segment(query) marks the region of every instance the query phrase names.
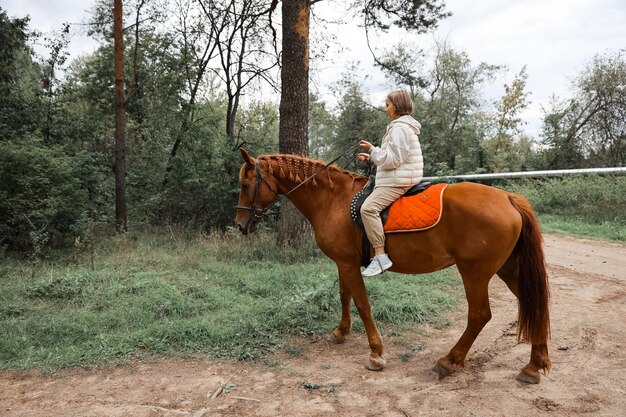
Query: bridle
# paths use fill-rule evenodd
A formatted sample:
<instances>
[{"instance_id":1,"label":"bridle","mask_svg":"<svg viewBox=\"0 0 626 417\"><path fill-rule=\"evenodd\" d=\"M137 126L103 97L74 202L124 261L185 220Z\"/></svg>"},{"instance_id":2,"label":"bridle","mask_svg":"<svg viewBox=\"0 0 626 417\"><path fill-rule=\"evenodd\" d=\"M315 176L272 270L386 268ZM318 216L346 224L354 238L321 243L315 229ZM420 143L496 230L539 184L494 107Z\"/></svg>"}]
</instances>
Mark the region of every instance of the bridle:
<instances>
[{"instance_id":1,"label":"bridle","mask_svg":"<svg viewBox=\"0 0 626 417\"><path fill-rule=\"evenodd\" d=\"M265 214L279 199L279 195L277 191L273 189L262 173L259 161L255 161L256 179L253 205L249 206L235 206L235 210L241 210L250 211L256 222L260 222ZM349 152L358 147L358 142L345 151L337 157L317 170L311 175L295 186L283 195L286 197L294 191L308 182L329 166L334 163ZM265 208L261 207L259 193L261 181L265 183L273 194L276 196L276 199Z\"/></svg>"},{"instance_id":2,"label":"bridle","mask_svg":"<svg viewBox=\"0 0 626 417\"><path fill-rule=\"evenodd\" d=\"M257 222L262 219L266 211L278 201L279 194L272 187L263 175L261 169L260 164L257 160L255 163L256 175L257 180L255 184L254 197L254 201L252 206L240 206L238 205L234 208L237 210L242 210L251 211L254 218ZM276 196L276 200L274 200L271 204L264 208L261 205L259 199L259 189L262 180L268 187Z\"/></svg>"}]
</instances>

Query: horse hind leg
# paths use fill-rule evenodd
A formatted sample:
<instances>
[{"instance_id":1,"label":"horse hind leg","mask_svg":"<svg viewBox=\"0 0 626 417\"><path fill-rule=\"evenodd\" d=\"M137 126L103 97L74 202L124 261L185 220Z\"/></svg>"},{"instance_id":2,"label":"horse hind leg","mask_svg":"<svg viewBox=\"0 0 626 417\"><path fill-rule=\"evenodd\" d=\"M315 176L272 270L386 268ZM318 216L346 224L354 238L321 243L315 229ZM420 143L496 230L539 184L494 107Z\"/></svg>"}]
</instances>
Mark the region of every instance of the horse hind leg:
<instances>
[{"instance_id":1,"label":"horse hind leg","mask_svg":"<svg viewBox=\"0 0 626 417\"><path fill-rule=\"evenodd\" d=\"M468 316L466 329L455 345L447 355L440 358L437 362L434 369L438 374L441 379L453 373L456 366L465 366L467 353L481 331L491 318L491 314L488 291L488 285L492 274L485 273L465 272L459 267L463 282L468 303Z\"/></svg>"},{"instance_id":2,"label":"horse hind leg","mask_svg":"<svg viewBox=\"0 0 626 417\"><path fill-rule=\"evenodd\" d=\"M540 371L548 372L551 366L547 345L545 342L540 344L532 344L530 362L524 366L516 378L523 383L536 384L540 382ZM496 274L504 281L507 286L519 301L519 277L515 272L515 267L517 260L513 254Z\"/></svg>"},{"instance_id":3,"label":"horse hind leg","mask_svg":"<svg viewBox=\"0 0 626 417\"><path fill-rule=\"evenodd\" d=\"M531 358L528 364L524 366L516 378L520 381L531 384L536 384L540 382L540 371L549 372L551 365L549 357L547 345L545 342L541 344L532 344L531 353Z\"/></svg>"}]
</instances>

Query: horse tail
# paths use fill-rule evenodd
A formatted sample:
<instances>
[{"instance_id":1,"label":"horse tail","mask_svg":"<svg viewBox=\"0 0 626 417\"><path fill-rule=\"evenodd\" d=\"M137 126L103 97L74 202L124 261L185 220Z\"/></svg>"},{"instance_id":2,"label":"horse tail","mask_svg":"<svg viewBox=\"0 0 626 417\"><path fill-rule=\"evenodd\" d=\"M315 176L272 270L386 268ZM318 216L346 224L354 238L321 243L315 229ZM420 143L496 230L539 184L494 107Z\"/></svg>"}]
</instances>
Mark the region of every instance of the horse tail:
<instances>
[{"instance_id":1,"label":"horse tail","mask_svg":"<svg viewBox=\"0 0 626 417\"><path fill-rule=\"evenodd\" d=\"M532 344L545 344L550 336L549 302L550 293L543 249L543 240L538 220L529 202L519 195L509 194L509 199L514 208L522 215L522 227L516 250L518 254L515 274L519 285L518 300L519 305L518 320L518 340L522 342L528 342Z\"/></svg>"}]
</instances>

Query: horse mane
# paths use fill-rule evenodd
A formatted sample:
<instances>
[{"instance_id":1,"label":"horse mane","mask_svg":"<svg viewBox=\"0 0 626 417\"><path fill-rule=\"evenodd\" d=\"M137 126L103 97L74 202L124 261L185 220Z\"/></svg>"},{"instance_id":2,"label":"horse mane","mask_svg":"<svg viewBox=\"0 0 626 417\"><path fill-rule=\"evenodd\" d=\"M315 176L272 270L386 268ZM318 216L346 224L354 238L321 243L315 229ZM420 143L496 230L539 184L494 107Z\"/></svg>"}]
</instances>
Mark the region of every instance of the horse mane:
<instances>
[{"instance_id":1,"label":"horse mane","mask_svg":"<svg viewBox=\"0 0 626 417\"><path fill-rule=\"evenodd\" d=\"M325 162L297 155L287 154L274 154L270 155L260 155L258 159L262 169L266 169L269 175L275 175L275 171L277 170L276 176L282 179L288 179L297 184L302 182L317 171L320 173L310 180L310 184L314 187L319 186L318 180L324 182L328 181L329 187L334 190L334 184L333 177L337 180L341 177L350 177L353 186L355 182L367 178L360 174L344 170L334 165L329 165L324 170L320 170L327 164Z\"/></svg>"}]
</instances>

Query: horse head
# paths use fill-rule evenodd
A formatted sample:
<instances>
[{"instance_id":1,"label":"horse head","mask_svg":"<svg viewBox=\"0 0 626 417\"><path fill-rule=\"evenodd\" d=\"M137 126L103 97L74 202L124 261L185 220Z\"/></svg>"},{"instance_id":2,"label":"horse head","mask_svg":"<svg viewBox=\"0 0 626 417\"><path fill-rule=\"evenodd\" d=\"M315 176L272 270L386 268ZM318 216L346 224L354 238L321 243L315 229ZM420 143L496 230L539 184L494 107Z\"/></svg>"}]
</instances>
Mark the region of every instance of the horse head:
<instances>
[{"instance_id":1,"label":"horse head","mask_svg":"<svg viewBox=\"0 0 626 417\"><path fill-rule=\"evenodd\" d=\"M239 174L240 190L238 204L236 207L236 216L235 220L241 232L245 235L255 232L266 211L278 199L277 185L273 176L264 175L260 162L252 157L244 148L239 148L244 161Z\"/></svg>"}]
</instances>

